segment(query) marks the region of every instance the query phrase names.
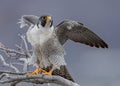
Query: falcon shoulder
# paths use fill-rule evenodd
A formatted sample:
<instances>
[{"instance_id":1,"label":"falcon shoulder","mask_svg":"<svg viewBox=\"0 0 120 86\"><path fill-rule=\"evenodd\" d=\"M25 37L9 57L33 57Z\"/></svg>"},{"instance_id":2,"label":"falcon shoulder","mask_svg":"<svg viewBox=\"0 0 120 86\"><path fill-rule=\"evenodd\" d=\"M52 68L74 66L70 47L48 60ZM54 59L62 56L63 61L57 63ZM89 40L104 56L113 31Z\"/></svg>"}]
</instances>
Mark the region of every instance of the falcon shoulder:
<instances>
[{"instance_id":1,"label":"falcon shoulder","mask_svg":"<svg viewBox=\"0 0 120 86\"><path fill-rule=\"evenodd\" d=\"M39 18L39 17L32 15L23 15L18 23L22 24L20 26L20 28L22 28L26 26L30 27L31 26L36 24Z\"/></svg>"},{"instance_id":2,"label":"falcon shoulder","mask_svg":"<svg viewBox=\"0 0 120 86\"><path fill-rule=\"evenodd\" d=\"M59 41L62 45L69 39L74 41L77 42L88 45L92 47L95 47L100 48L98 47L104 48L108 48L108 45L97 35L86 27L81 23L74 21L64 21L60 23L60 24L55 27L56 28L55 30Z\"/></svg>"}]
</instances>

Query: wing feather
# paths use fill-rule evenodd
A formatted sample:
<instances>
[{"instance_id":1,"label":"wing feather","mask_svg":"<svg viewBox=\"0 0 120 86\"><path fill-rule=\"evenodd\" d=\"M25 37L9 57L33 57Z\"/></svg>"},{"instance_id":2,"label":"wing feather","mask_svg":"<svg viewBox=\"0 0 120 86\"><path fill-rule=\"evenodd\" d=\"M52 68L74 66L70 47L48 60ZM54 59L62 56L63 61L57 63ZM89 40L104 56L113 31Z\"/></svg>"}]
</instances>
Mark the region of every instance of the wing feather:
<instances>
[{"instance_id":1,"label":"wing feather","mask_svg":"<svg viewBox=\"0 0 120 86\"><path fill-rule=\"evenodd\" d=\"M100 48L98 47L104 48L108 48L108 45L97 35L92 31L90 30L81 23L79 23L75 21L64 21L62 22L58 25L56 27L56 33L60 42L62 45L69 39L74 41L77 42L88 45L92 47L95 47Z\"/></svg>"},{"instance_id":2,"label":"wing feather","mask_svg":"<svg viewBox=\"0 0 120 86\"><path fill-rule=\"evenodd\" d=\"M31 25L35 25L37 22L39 18L39 17L32 15L23 15L18 23L22 24L20 26L20 28L22 28L26 26L30 27Z\"/></svg>"}]
</instances>

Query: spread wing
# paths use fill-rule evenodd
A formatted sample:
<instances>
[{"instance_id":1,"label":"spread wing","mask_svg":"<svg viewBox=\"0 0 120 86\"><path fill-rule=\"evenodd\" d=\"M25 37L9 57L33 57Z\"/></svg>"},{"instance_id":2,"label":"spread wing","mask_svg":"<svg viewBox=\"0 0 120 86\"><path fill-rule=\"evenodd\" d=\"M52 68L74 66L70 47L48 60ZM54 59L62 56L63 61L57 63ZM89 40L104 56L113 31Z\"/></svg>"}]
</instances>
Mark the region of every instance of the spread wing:
<instances>
[{"instance_id":1,"label":"spread wing","mask_svg":"<svg viewBox=\"0 0 120 86\"><path fill-rule=\"evenodd\" d=\"M97 47L97 48L101 47L102 48L108 48L108 45L97 35L86 27L81 23L74 21L64 21L62 22L58 25L56 26L56 30L55 30L59 40L62 45L69 39L73 40L73 41L88 45L92 47Z\"/></svg>"},{"instance_id":2,"label":"spread wing","mask_svg":"<svg viewBox=\"0 0 120 86\"><path fill-rule=\"evenodd\" d=\"M22 24L20 26L20 28L22 28L26 26L30 27L31 25L35 25L37 22L39 18L39 17L32 15L23 15L18 23Z\"/></svg>"}]
</instances>

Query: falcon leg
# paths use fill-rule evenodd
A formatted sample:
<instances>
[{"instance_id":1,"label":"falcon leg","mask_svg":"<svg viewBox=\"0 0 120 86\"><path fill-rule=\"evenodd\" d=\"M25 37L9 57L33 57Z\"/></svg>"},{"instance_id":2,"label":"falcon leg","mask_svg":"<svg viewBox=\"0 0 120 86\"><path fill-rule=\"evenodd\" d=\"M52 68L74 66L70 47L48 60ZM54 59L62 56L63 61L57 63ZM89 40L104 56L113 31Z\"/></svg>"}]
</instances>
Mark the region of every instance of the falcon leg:
<instances>
[{"instance_id":1,"label":"falcon leg","mask_svg":"<svg viewBox=\"0 0 120 86\"><path fill-rule=\"evenodd\" d=\"M52 67L48 73L47 71L43 70L42 71L44 75L48 75L51 76L53 72L53 64Z\"/></svg>"}]
</instances>

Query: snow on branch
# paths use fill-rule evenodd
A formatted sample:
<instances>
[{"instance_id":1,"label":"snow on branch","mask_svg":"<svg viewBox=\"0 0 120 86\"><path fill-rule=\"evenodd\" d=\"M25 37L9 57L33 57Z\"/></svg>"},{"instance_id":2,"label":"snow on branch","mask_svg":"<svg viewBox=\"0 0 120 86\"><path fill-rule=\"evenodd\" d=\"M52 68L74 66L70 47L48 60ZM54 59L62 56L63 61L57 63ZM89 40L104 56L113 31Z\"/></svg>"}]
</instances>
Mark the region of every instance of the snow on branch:
<instances>
[{"instance_id":1,"label":"snow on branch","mask_svg":"<svg viewBox=\"0 0 120 86\"><path fill-rule=\"evenodd\" d=\"M0 50L6 53L7 54L11 55L9 56L21 55L25 55L25 54L16 50L7 48L1 43L0 44Z\"/></svg>"},{"instance_id":2,"label":"snow on branch","mask_svg":"<svg viewBox=\"0 0 120 86\"><path fill-rule=\"evenodd\" d=\"M11 68L12 72L19 72L19 71L16 67L11 64L6 63L2 55L0 55L0 62L4 65L2 66Z\"/></svg>"},{"instance_id":3,"label":"snow on branch","mask_svg":"<svg viewBox=\"0 0 120 86\"><path fill-rule=\"evenodd\" d=\"M15 57L20 56L25 56L27 58L31 58L31 53L32 51L28 49L28 47L25 37L25 35L19 35L21 34L17 35L20 37L24 44L24 48L22 42L20 45L22 46L17 45L15 46L19 49L17 50L8 48L3 44L0 42L0 51L6 52L5 53L6 55L11 56L17 56ZM19 50L19 51L18 52L18 50Z\"/></svg>"},{"instance_id":4,"label":"snow on branch","mask_svg":"<svg viewBox=\"0 0 120 86\"><path fill-rule=\"evenodd\" d=\"M27 41L26 43L25 35L19 35L21 34L17 35L23 40L25 48L24 50L22 49L24 51L25 50L24 54L25 52L26 55L26 59L27 57L30 58L32 57L30 53L30 50L28 48Z\"/></svg>"}]
</instances>

